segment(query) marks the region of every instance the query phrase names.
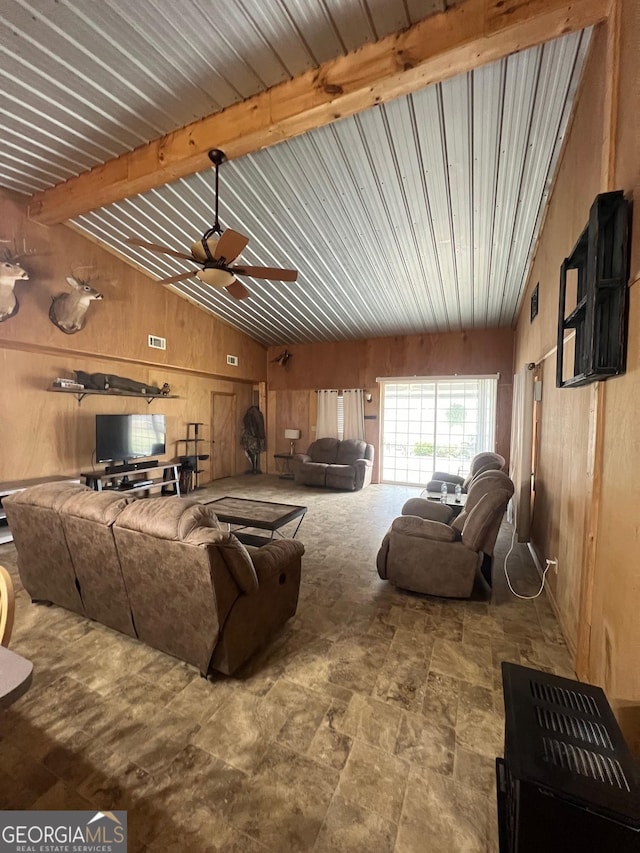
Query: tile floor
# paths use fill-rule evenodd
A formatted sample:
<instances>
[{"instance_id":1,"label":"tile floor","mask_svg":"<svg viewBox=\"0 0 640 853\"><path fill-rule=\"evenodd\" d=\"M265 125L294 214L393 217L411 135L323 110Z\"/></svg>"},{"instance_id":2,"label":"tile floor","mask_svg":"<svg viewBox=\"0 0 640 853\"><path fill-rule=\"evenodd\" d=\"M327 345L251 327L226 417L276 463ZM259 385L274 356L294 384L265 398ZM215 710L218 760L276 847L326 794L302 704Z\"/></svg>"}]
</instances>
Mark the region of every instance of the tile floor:
<instances>
[{"instance_id":1,"label":"tile floor","mask_svg":"<svg viewBox=\"0 0 640 853\"><path fill-rule=\"evenodd\" d=\"M31 691L0 716L0 807L14 809L127 809L131 852L212 851L348 853L450 853L497 850L493 759L504 750L500 661L511 660L573 677L568 654L546 596L523 602L510 596L501 573L502 559L510 544L511 529L503 524L494 565L495 587L490 597L481 585L471 601L439 600L401 592L377 577L375 558L382 536L406 499L419 493L416 488L376 485L354 494L298 487L289 481L265 475L232 478L188 496L198 500L230 494L309 505L298 536L306 546L298 614L236 678L202 679L192 667L58 607L34 606L20 588L12 648L33 660L36 673ZM517 545L508 563L519 590L528 594L538 586L526 546ZM0 545L0 561L17 576L15 548Z\"/></svg>"}]
</instances>

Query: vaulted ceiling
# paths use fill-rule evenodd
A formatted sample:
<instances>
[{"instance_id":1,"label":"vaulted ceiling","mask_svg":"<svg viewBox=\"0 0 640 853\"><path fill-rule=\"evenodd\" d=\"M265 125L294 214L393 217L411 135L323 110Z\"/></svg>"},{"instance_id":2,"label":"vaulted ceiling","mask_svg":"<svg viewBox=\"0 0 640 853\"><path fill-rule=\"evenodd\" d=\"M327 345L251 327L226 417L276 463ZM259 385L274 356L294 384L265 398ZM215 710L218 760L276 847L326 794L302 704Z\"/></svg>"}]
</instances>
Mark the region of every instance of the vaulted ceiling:
<instances>
[{"instance_id":1,"label":"vaulted ceiling","mask_svg":"<svg viewBox=\"0 0 640 853\"><path fill-rule=\"evenodd\" d=\"M213 223L214 175L205 162L206 147L223 147L232 158L220 170L220 223L250 237L242 263L296 268L300 273L295 284L243 279L252 296L241 302L192 278L173 286L178 292L266 345L513 325L588 46L590 30L558 25L558 31L575 30L546 43L533 33L530 47L487 62L451 77L446 65L432 74L424 39L440 32L443 42L480 0L466 0L448 12L438 0L244 0L225 4L200 0L83 3L10 0L0 13L0 107L3 129L0 141L0 185L31 196L31 213L42 221L66 221L159 280L194 268L189 262L134 247L126 239L134 236L184 252ZM375 56L382 66L387 45L395 63L381 88L366 78ZM305 86L315 92L320 81L320 103L306 106ZM292 115L284 122L276 119L278 96ZM253 127L263 121L272 135L261 137ZM332 83L343 68L350 85ZM141 174L154 155L155 174ZM181 144L188 150L180 161L173 154ZM213 115L213 125L197 121Z\"/></svg>"}]
</instances>

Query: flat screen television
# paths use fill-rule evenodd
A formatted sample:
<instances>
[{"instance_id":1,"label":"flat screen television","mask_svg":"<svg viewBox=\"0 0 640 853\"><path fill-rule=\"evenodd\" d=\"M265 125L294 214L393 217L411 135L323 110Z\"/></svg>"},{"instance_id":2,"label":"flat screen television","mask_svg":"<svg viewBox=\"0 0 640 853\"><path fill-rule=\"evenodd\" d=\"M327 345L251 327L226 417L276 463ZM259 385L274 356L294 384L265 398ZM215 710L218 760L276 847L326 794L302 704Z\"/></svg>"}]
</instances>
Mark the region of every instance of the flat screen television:
<instances>
[{"instance_id":1,"label":"flat screen television","mask_svg":"<svg viewBox=\"0 0 640 853\"><path fill-rule=\"evenodd\" d=\"M111 415L96 415L96 462L120 461L125 463L132 459L162 455L166 453L166 435L165 414L115 414Z\"/></svg>"}]
</instances>

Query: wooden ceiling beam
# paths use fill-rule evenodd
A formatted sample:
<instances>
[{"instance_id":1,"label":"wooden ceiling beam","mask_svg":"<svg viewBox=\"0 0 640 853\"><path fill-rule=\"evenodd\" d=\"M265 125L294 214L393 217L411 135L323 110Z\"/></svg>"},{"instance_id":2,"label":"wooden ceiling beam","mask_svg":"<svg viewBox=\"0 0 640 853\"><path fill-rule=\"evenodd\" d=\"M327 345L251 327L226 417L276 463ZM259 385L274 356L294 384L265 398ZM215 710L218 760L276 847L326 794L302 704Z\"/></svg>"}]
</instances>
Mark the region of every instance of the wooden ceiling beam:
<instances>
[{"instance_id":1,"label":"wooden ceiling beam","mask_svg":"<svg viewBox=\"0 0 640 853\"><path fill-rule=\"evenodd\" d=\"M349 54L327 62L322 66L173 132L33 196L28 208L30 219L49 226L211 167L208 150L220 147L231 160L319 127L508 55L607 19L609 0L466 0L458 5Z\"/></svg>"}]
</instances>

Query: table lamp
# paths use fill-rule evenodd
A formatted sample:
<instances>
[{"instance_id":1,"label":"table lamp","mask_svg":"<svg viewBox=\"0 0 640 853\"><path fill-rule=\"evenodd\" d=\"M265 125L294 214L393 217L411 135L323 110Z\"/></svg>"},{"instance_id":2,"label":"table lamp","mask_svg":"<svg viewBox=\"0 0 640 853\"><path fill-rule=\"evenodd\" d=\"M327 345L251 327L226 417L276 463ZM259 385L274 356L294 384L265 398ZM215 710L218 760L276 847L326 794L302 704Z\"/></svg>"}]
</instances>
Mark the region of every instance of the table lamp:
<instances>
[{"instance_id":1,"label":"table lamp","mask_svg":"<svg viewBox=\"0 0 640 853\"><path fill-rule=\"evenodd\" d=\"M285 429L284 434L285 439L290 439L290 455L293 455L295 451L295 441L301 438L301 431L298 429Z\"/></svg>"}]
</instances>

